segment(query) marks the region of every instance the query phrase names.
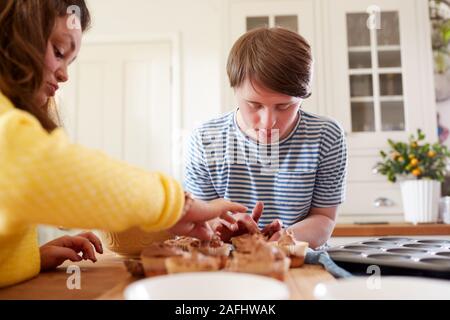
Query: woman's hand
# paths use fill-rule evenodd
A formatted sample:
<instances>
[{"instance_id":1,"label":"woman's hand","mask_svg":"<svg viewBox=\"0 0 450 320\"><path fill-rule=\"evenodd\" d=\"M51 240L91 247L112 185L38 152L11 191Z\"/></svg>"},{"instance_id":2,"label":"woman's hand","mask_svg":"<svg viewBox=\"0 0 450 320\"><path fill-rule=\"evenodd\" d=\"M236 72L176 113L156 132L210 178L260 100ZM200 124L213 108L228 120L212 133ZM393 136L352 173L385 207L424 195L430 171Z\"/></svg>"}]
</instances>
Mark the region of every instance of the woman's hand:
<instances>
[{"instance_id":1,"label":"woman's hand","mask_svg":"<svg viewBox=\"0 0 450 320\"><path fill-rule=\"evenodd\" d=\"M75 262L89 259L93 262L97 261L95 254L95 250L100 254L104 253L100 239L96 235L90 232L78 234L77 236L64 236L47 243L40 247L41 265L41 271L44 271L54 269L60 265L65 261L68 260ZM82 252L82 256L78 255Z\"/></svg>"},{"instance_id":2,"label":"woman's hand","mask_svg":"<svg viewBox=\"0 0 450 320\"><path fill-rule=\"evenodd\" d=\"M185 235L195 237L204 240L210 240L214 234L214 233L207 221L217 218L221 219L227 223L229 227L237 229L236 221L234 213L244 213L248 210L246 207L240 204L221 199L217 199L209 202L194 199L189 210L174 227L169 230L172 233L179 235Z\"/></svg>"}]
</instances>

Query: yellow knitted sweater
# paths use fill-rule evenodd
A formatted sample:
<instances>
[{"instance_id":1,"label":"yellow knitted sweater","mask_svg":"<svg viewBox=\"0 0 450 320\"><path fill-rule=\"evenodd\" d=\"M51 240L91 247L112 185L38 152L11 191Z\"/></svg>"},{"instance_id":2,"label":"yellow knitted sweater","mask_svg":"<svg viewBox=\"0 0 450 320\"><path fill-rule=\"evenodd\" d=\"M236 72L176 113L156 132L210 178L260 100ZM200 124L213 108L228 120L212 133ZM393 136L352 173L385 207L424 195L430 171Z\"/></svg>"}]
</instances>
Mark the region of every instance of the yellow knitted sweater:
<instances>
[{"instance_id":1,"label":"yellow knitted sweater","mask_svg":"<svg viewBox=\"0 0 450 320\"><path fill-rule=\"evenodd\" d=\"M48 134L33 116L14 107L8 99L0 93L0 287L11 285L36 276L40 270L40 258L37 240L36 225L41 224L86 229L100 229L108 231L122 231L137 225L147 231L155 231L170 228L179 220L184 204L184 193L179 183L161 173L151 173L112 159L101 153L70 143L64 132L60 128Z\"/></svg>"}]
</instances>

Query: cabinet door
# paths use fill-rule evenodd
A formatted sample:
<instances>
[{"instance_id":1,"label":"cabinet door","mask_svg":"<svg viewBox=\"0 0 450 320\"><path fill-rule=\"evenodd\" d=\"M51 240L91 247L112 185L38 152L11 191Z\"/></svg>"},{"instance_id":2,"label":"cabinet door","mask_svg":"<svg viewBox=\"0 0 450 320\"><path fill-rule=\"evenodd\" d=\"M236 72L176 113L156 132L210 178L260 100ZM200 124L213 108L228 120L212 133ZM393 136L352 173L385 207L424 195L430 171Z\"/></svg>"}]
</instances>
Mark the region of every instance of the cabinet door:
<instances>
[{"instance_id":1,"label":"cabinet door","mask_svg":"<svg viewBox=\"0 0 450 320\"><path fill-rule=\"evenodd\" d=\"M331 114L343 124L348 135L349 149L379 149L385 147L387 138L406 140L410 133L415 132L417 128L422 128L432 142L436 139L436 116L433 89L429 84L432 74L431 46L425 30L429 27L427 23L425 1L397 0L381 0L376 2L378 6L373 6L373 0L347 0L345 1L328 1L329 32L327 37L330 46L332 73L330 87L332 91Z\"/></svg>"},{"instance_id":2,"label":"cabinet door","mask_svg":"<svg viewBox=\"0 0 450 320\"><path fill-rule=\"evenodd\" d=\"M171 47L169 43L161 42L132 43L124 42L111 43L85 44L76 63L72 66L71 75L73 79L65 85L61 94L61 105L64 115L64 122L69 133L76 142L88 147L101 150L114 157L149 170L158 170L174 175L177 159L173 158L171 146L173 127L172 123L174 115L171 106L171 85L170 81L171 63Z\"/></svg>"},{"instance_id":3,"label":"cabinet door","mask_svg":"<svg viewBox=\"0 0 450 320\"><path fill-rule=\"evenodd\" d=\"M379 150L387 148L387 138L406 141L411 133L415 133L418 128L422 128L430 141L437 141L436 114L432 76L433 72L429 26L427 0L381 0L374 2L370 0L347 0L343 1L325 0L324 24L326 64L328 73L326 80L328 113L343 125L346 132L349 151L349 164L347 182L347 201L339 208L341 215L340 221L374 220L401 221L403 208L398 184L390 184L385 177L374 174L371 168L380 160Z\"/></svg>"},{"instance_id":4,"label":"cabinet door","mask_svg":"<svg viewBox=\"0 0 450 320\"><path fill-rule=\"evenodd\" d=\"M229 49L237 39L246 32L252 29L260 27L273 27L277 26L287 28L301 34L310 44L313 50L314 60L318 57L315 51L315 33L314 29L315 17L315 6L313 0L294 0L286 1L260 0L254 1L250 0L230 1L230 40ZM303 105L304 109L313 112L318 112L317 85L317 78L314 78L312 97L308 98ZM234 102L233 96L228 100ZM229 94L233 95L230 89ZM235 108L234 104L231 108Z\"/></svg>"}]
</instances>

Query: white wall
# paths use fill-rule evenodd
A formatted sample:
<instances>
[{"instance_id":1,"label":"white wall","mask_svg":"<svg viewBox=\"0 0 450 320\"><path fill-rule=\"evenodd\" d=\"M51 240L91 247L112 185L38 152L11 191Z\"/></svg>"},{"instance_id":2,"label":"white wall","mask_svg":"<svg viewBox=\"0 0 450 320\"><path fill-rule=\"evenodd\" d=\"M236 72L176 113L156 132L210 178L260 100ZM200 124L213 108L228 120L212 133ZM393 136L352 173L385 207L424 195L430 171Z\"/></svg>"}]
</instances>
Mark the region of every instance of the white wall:
<instances>
[{"instance_id":1,"label":"white wall","mask_svg":"<svg viewBox=\"0 0 450 320\"><path fill-rule=\"evenodd\" d=\"M177 33L181 36L181 80L182 128L188 132L201 123L221 113L221 90L223 70L221 70L222 44L220 0L197 0L191 1L181 0L87 0L93 19L93 24L86 36L95 38L104 36L131 37Z\"/></svg>"}]
</instances>

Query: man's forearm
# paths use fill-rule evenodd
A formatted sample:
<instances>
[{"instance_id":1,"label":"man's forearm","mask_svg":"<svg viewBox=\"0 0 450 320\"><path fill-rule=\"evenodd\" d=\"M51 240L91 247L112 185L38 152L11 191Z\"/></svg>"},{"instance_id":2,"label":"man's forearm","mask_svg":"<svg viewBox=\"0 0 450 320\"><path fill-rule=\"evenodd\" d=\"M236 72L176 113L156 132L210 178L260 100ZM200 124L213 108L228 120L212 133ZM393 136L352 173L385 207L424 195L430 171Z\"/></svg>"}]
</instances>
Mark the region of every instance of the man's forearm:
<instances>
[{"instance_id":1,"label":"man's forearm","mask_svg":"<svg viewBox=\"0 0 450 320\"><path fill-rule=\"evenodd\" d=\"M312 215L304 220L295 224L288 228L288 229L293 231L294 235L297 240L302 241L308 242L311 248L316 248L321 246L326 243L329 239L333 231L335 225L335 221L326 216L322 215Z\"/></svg>"}]
</instances>

